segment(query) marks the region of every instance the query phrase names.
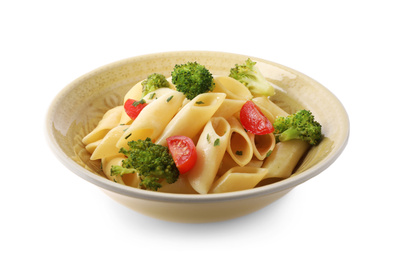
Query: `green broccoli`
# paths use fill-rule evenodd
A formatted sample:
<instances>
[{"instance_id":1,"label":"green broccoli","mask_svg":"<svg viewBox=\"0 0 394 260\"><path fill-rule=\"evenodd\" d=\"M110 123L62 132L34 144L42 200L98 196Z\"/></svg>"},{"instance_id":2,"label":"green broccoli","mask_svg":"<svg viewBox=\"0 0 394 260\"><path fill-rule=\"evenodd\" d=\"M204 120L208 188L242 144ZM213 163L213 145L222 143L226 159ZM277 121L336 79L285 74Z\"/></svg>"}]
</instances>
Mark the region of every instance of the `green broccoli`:
<instances>
[{"instance_id":1,"label":"green broccoli","mask_svg":"<svg viewBox=\"0 0 394 260\"><path fill-rule=\"evenodd\" d=\"M121 175L131 173L138 173L141 180L140 185L145 189L157 191L162 186L160 182L165 179L170 184L176 182L179 176L179 172L171 155L167 147L153 143L150 138L146 138L146 140L141 140L128 142L129 150L121 148L119 152L124 154L127 158L122 161L122 166L116 165L112 165L111 170L111 175Z\"/></svg>"},{"instance_id":2,"label":"green broccoli","mask_svg":"<svg viewBox=\"0 0 394 260\"><path fill-rule=\"evenodd\" d=\"M176 87L177 90L185 94L186 98L190 100L197 96L197 95L211 91L214 89L213 77L209 70L204 66L196 62L187 62L189 63L178 65L180 64L176 64L171 74L172 76L172 82Z\"/></svg>"},{"instance_id":3,"label":"green broccoli","mask_svg":"<svg viewBox=\"0 0 394 260\"><path fill-rule=\"evenodd\" d=\"M320 142L322 138L321 125L319 122L315 121L314 117L310 111L304 109L292 114L285 117L277 117L274 122L274 134L277 141L285 141L294 139L298 139L303 140L307 142L312 145L316 145Z\"/></svg>"},{"instance_id":4,"label":"green broccoli","mask_svg":"<svg viewBox=\"0 0 394 260\"><path fill-rule=\"evenodd\" d=\"M154 74L150 74L145 80L141 82L142 88L142 97L143 97L151 92L152 92L160 88L170 88L170 84L167 80L164 75L157 73L152 73Z\"/></svg>"},{"instance_id":5,"label":"green broccoli","mask_svg":"<svg viewBox=\"0 0 394 260\"><path fill-rule=\"evenodd\" d=\"M229 77L233 78L237 80L243 84L249 89L253 96L257 97L260 96L272 96L275 94L275 90L273 86L268 82L257 67L255 61L254 63L249 57L244 64L239 65L235 63L235 67L230 69Z\"/></svg>"}]
</instances>

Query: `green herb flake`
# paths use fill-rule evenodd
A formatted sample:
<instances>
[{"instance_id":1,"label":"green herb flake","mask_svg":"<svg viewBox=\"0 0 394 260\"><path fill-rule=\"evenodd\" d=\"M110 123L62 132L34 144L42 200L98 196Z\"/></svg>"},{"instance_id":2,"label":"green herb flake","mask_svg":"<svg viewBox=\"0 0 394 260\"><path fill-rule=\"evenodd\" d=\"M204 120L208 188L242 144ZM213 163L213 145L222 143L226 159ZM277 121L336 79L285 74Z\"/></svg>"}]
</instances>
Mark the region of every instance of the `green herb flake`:
<instances>
[{"instance_id":1,"label":"green herb flake","mask_svg":"<svg viewBox=\"0 0 394 260\"><path fill-rule=\"evenodd\" d=\"M272 150L269 150L266 155L266 158L270 156L272 154Z\"/></svg>"},{"instance_id":2,"label":"green herb flake","mask_svg":"<svg viewBox=\"0 0 394 260\"><path fill-rule=\"evenodd\" d=\"M150 95L149 99L153 99L155 97L156 93L157 92L154 92Z\"/></svg>"},{"instance_id":3,"label":"green herb flake","mask_svg":"<svg viewBox=\"0 0 394 260\"><path fill-rule=\"evenodd\" d=\"M128 139L132 134L131 133L124 138L127 139Z\"/></svg>"},{"instance_id":4,"label":"green herb flake","mask_svg":"<svg viewBox=\"0 0 394 260\"><path fill-rule=\"evenodd\" d=\"M169 102L173 97L174 96L171 96L165 101Z\"/></svg>"},{"instance_id":5,"label":"green herb flake","mask_svg":"<svg viewBox=\"0 0 394 260\"><path fill-rule=\"evenodd\" d=\"M243 155L243 152L241 151L236 151L235 154L241 156Z\"/></svg>"},{"instance_id":6,"label":"green herb flake","mask_svg":"<svg viewBox=\"0 0 394 260\"><path fill-rule=\"evenodd\" d=\"M219 146L220 144L220 140L218 137L214 142L214 146Z\"/></svg>"},{"instance_id":7,"label":"green herb flake","mask_svg":"<svg viewBox=\"0 0 394 260\"><path fill-rule=\"evenodd\" d=\"M204 104L204 102L202 101L197 101L196 104L201 105L199 104Z\"/></svg>"},{"instance_id":8,"label":"green herb flake","mask_svg":"<svg viewBox=\"0 0 394 260\"><path fill-rule=\"evenodd\" d=\"M138 105L146 103L147 102L143 99L139 100L141 101L137 101L133 102L132 106L133 105L135 107L139 106Z\"/></svg>"},{"instance_id":9,"label":"green herb flake","mask_svg":"<svg viewBox=\"0 0 394 260\"><path fill-rule=\"evenodd\" d=\"M207 134L207 140L209 144L210 142L210 136L211 135Z\"/></svg>"}]
</instances>

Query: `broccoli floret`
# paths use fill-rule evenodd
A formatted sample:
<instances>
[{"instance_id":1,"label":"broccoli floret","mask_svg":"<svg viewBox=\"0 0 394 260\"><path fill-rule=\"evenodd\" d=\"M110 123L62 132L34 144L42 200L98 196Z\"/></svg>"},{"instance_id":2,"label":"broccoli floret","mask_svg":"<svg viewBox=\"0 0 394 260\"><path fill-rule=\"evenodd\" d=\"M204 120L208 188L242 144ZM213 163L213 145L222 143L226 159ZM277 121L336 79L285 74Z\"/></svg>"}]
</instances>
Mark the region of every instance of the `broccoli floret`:
<instances>
[{"instance_id":1,"label":"broccoli floret","mask_svg":"<svg viewBox=\"0 0 394 260\"><path fill-rule=\"evenodd\" d=\"M306 110L301 110L285 117L277 117L275 120L273 125L275 129L274 132L277 141L285 141L294 139L298 139L303 140L307 142L312 145L316 145L320 142L322 138L321 125L319 122L315 121L314 117L310 111Z\"/></svg>"},{"instance_id":2,"label":"broccoli floret","mask_svg":"<svg viewBox=\"0 0 394 260\"><path fill-rule=\"evenodd\" d=\"M111 168L111 174L112 176L117 175L121 175L121 176L125 174L134 173L138 172L135 169L131 168L125 168L121 166L117 165L112 165Z\"/></svg>"},{"instance_id":3,"label":"broccoli floret","mask_svg":"<svg viewBox=\"0 0 394 260\"><path fill-rule=\"evenodd\" d=\"M160 88L170 88L170 84L167 80L164 75L157 73L152 73L154 74L150 74L145 80L141 82L142 88L142 97L143 97L151 92L152 92Z\"/></svg>"},{"instance_id":4,"label":"broccoli floret","mask_svg":"<svg viewBox=\"0 0 394 260\"><path fill-rule=\"evenodd\" d=\"M253 62L249 57L245 62L245 63L240 65L236 64L234 68L231 68L229 76L237 80L243 84L249 89L253 96L257 97L260 96L272 96L275 94L275 90L273 86L267 81L260 71L256 65L256 62Z\"/></svg>"},{"instance_id":5,"label":"broccoli floret","mask_svg":"<svg viewBox=\"0 0 394 260\"><path fill-rule=\"evenodd\" d=\"M119 152L124 154L127 158L122 161L122 166L114 165L111 168L111 175L134 173L138 173L141 181L140 184L143 188L156 191L162 186L160 182L165 179L170 184L176 182L179 176L179 172L171 155L167 147L153 143L150 138L146 138L146 140L141 140L128 142L129 149L121 148Z\"/></svg>"},{"instance_id":6,"label":"broccoli floret","mask_svg":"<svg viewBox=\"0 0 394 260\"><path fill-rule=\"evenodd\" d=\"M210 71L204 66L196 62L187 62L189 63L178 65L180 64L175 65L171 75L172 75L172 82L176 87L177 91L184 93L187 99L191 100L198 95L204 93L211 91L214 89L213 77Z\"/></svg>"}]
</instances>

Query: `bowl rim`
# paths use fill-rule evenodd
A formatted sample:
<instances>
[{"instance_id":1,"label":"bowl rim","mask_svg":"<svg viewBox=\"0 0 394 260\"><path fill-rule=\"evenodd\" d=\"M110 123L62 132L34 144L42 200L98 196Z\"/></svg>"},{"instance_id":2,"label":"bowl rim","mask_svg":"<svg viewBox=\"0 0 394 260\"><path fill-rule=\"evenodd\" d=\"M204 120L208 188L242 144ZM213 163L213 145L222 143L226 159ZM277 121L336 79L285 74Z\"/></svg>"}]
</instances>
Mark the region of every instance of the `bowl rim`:
<instances>
[{"instance_id":1,"label":"bowl rim","mask_svg":"<svg viewBox=\"0 0 394 260\"><path fill-rule=\"evenodd\" d=\"M53 119L56 104L61 97L71 90L82 80L98 73L104 70L110 69L125 63L146 59L159 55L178 55L184 53L192 53L200 55L222 54L243 57L247 57L244 55L226 52L210 51L172 51L168 52L164 52L140 55L115 61L92 70L74 80L67 85L54 97L47 110L47 114L45 120L45 134L47 143L52 151L62 164L75 174L89 182L103 189L129 197L147 200L184 203L208 203L222 201L229 201L262 196L279 192L289 190L319 174L330 166L341 154L348 143L350 131L350 124L348 115L343 105L337 97L329 90L321 84L300 72L280 64L250 56L246 56L254 59L274 65L307 77L313 81L321 88L330 93L342 108L346 122L343 142L338 145L334 152L317 164L299 174L277 182L256 188L246 190L215 194L184 194L160 192L154 192L136 188L113 182L84 168L66 155L57 143L53 134L52 117Z\"/></svg>"}]
</instances>

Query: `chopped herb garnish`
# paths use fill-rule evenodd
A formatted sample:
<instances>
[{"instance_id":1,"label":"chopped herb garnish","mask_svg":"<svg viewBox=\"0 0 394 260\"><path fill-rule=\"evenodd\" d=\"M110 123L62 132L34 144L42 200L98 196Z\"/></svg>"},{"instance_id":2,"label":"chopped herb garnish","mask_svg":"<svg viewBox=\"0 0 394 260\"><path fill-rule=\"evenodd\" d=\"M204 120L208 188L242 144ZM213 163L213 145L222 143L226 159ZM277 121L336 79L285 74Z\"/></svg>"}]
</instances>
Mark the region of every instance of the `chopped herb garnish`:
<instances>
[{"instance_id":1,"label":"chopped herb garnish","mask_svg":"<svg viewBox=\"0 0 394 260\"><path fill-rule=\"evenodd\" d=\"M266 158L270 156L272 152L272 150L269 150L266 155Z\"/></svg>"},{"instance_id":2,"label":"chopped herb garnish","mask_svg":"<svg viewBox=\"0 0 394 260\"><path fill-rule=\"evenodd\" d=\"M220 140L218 137L214 142L214 146L219 146L220 144Z\"/></svg>"},{"instance_id":3,"label":"chopped herb garnish","mask_svg":"<svg viewBox=\"0 0 394 260\"><path fill-rule=\"evenodd\" d=\"M153 99L155 97L156 93L157 92L154 92L150 95L149 99Z\"/></svg>"},{"instance_id":4,"label":"chopped herb garnish","mask_svg":"<svg viewBox=\"0 0 394 260\"><path fill-rule=\"evenodd\" d=\"M241 156L243 155L243 152L241 151L236 151L235 154Z\"/></svg>"},{"instance_id":5,"label":"chopped herb garnish","mask_svg":"<svg viewBox=\"0 0 394 260\"><path fill-rule=\"evenodd\" d=\"M146 103L147 102L143 99L139 100L141 101L137 101L133 102L132 106L133 105L135 107L139 106L138 105Z\"/></svg>"},{"instance_id":6,"label":"chopped herb garnish","mask_svg":"<svg viewBox=\"0 0 394 260\"><path fill-rule=\"evenodd\" d=\"M208 133L207 135L207 140L209 144L210 142L210 137Z\"/></svg>"},{"instance_id":7,"label":"chopped herb garnish","mask_svg":"<svg viewBox=\"0 0 394 260\"><path fill-rule=\"evenodd\" d=\"M165 101L169 102L173 97L174 96L171 96Z\"/></svg>"},{"instance_id":8,"label":"chopped herb garnish","mask_svg":"<svg viewBox=\"0 0 394 260\"><path fill-rule=\"evenodd\" d=\"M198 105L203 104L205 103L202 101L197 101L196 104L200 104Z\"/></svg>"},{"instance_id":9,"label":"chopped herb garnish","mask_svg":"<svg viewBox=\"0 0 394 260\"><path fill-rule=\"evenodd\" d=\"M124 138L127 139L133 134L131 133Z\"/></svg>"}]
</instances>

